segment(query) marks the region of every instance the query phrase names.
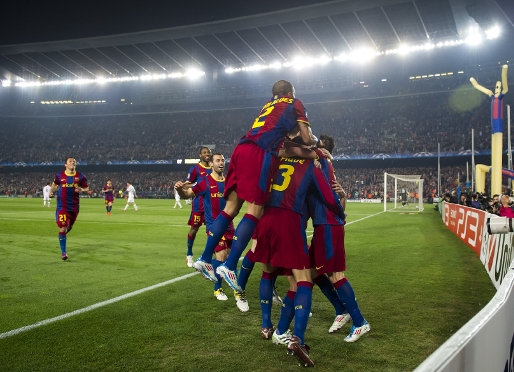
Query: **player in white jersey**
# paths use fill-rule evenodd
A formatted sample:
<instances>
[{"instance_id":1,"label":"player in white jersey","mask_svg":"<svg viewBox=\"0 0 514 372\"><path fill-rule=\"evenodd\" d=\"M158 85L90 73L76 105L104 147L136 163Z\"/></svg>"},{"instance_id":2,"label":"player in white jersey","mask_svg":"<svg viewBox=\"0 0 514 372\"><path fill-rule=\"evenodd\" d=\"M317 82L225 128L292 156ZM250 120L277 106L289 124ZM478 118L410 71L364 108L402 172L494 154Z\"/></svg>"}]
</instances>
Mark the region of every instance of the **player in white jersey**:
<instances>
[{"instance_id":1,"label":"player in white jersey","mask_svg":"<svg viewBox=\"0 0 514 372\"><path fill-rule=\"evenodd\" d=\"M182 208L182 206L180 200L181 200L180 196L176 190L174 189L175 204L173 208L175 209L177 207L177 203L180 208L181 210Z\"/></svg>"},{"instance_id":2,"label":"player in white jersey","mask_svg":"<svg viewBox=\"0 0 514 372\"><path fill-rule=\"evenodd\" d=\"M135 211L137 212L138 210L138 208L134 200L134 198L135 198L139 197L137 196L135 188L128 182L127 181L127 186L126 190L128 193L128 197L126 205L124 209L121 210L125 212L129 205L129 203L132 203Z\"/></svg>"},{"instance_id":3,"label":"player in white jersey","mask_svg":"<svg viewBox=\"0 0 514 372\"><path fill-rule=\"evenodd\" d=\"M48 201L48 208L50 208L50 196L51 188L50 183L47 183L46 186L43 187L43 207L45 207Z\"/></svg>"}]
</instances>

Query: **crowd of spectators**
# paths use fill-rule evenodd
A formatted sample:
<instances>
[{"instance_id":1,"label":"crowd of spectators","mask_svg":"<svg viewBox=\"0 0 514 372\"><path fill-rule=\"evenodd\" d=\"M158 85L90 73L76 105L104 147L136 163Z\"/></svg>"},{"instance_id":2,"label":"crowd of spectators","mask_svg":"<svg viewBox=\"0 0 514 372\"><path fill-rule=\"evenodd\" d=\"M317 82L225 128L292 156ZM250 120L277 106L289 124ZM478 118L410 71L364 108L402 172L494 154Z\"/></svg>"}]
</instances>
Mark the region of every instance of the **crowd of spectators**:
<instances>
[{"instance_id":1,"label":"crowd of spectators","mask_svg":"<svg viewBox=\"0 0 514 372\"><path fill-rule=\"evenodd\" d=\"M197 157L199 146L209 144L229 158L240 136L244 135L261 108L249 108L205 111L175 112L162 114L79 116L44 118L0 117L0 163L31 162L58 162L70 155L89 164L136 160L171 160ZM471 149L471 129L475 129L475 150L490 149L490 105L486 96L472 90L451 92L382 98L348 100L306 104L307 109L315 134L326 133L335 137L335 155L343 155L436 152L439 143L442 151L462 151Z\"/></svg>"},{"instance_id":2,"label":"crowd of spectators","mask_svg":"<svg viewBox=\"0 0 514 372\"><path fill-rule=\"evenodd\" d=\"M420 175L424 181L423 198L427 198L437 195L437 171L436 167L380 168L336 169L336 175L343 188L348 192L349 198L356 199L372 197L373 198L382 198L384 189L384 172L395 174L411 174ZM169 198L173 197L173 186L177 180L186 180L187 172L91 172L86 174L91 190L91 196L100 196L100 191L105 184L107 179L111 179L116 190L125 190L126 183L130 182L136 189L139 196L144 197L158 197ZM55 174L39 172L35 173L0 173L0 194L5 195L34 195L40 193L45 183L53 181ZM455 189L458 184L457 178L459 173L463 175L465 171L465 167L441 167L441 182L443 191Z\"/></svg>"}]
</instances>

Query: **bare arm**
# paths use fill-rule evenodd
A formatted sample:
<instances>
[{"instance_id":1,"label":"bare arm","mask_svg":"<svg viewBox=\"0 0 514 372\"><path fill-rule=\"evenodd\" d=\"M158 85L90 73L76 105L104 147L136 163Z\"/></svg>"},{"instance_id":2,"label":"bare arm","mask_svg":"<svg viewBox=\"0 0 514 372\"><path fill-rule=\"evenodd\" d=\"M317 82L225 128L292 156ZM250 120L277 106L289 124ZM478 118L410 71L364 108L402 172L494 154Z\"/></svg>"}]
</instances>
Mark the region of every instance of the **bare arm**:
<instances>
[{"instance_id":1,"label":"bare arm","mask_svg":"<svg viewBox=\"0 0 514 372\"><path fill-rule=\"evenodd\" d=\"M318 142L318 138L312 133L312 131L310 127L307 123L298 121L298 125L302 139L303 142L307 145L314 145Z\"/></svg>"}]
</instances>

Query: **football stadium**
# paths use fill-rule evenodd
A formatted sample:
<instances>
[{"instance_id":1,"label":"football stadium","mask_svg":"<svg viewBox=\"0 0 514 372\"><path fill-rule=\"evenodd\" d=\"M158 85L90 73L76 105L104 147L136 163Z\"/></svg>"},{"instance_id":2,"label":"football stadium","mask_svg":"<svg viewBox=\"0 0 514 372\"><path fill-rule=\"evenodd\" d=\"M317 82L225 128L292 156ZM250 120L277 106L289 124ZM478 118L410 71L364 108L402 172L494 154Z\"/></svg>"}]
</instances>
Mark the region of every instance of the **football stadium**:
<instances>
[{"instance_id":1,"label":"football stadium","mask_svg":"<svg viewBox=\"0 0 514 372\"><path fill-rule=\"evenodd\" d=\"M510 108L514 97L514 6L510 0L305 0L244 4L230 0L221 4L199 0L178 4L152 0L115 5L102 3L53 5L32 1L12 5L9 17L0 28L0 371L291 371L310 366L321 371L514 371L513 341L514 283L514 206Z\"/></svg>"}]
</instances>

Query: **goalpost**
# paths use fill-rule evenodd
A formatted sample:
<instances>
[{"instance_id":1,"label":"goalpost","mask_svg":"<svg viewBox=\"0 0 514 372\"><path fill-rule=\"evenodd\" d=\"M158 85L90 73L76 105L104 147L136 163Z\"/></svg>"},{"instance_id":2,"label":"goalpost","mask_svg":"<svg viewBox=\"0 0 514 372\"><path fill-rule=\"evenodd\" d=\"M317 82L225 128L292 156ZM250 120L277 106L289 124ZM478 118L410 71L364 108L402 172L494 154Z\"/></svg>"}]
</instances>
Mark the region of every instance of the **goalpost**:
<instances>
[{"instance_id":1,"label":"goalpost","mask_svg":"<svg viewBox=\"0 0 514 372\"><path fill-rule=\"evenodd\" d=\"M384 211L414 211L419 212L423 211L423 180L420 175L400 175L384 173Z\"/></svg>"}]
</instances>

